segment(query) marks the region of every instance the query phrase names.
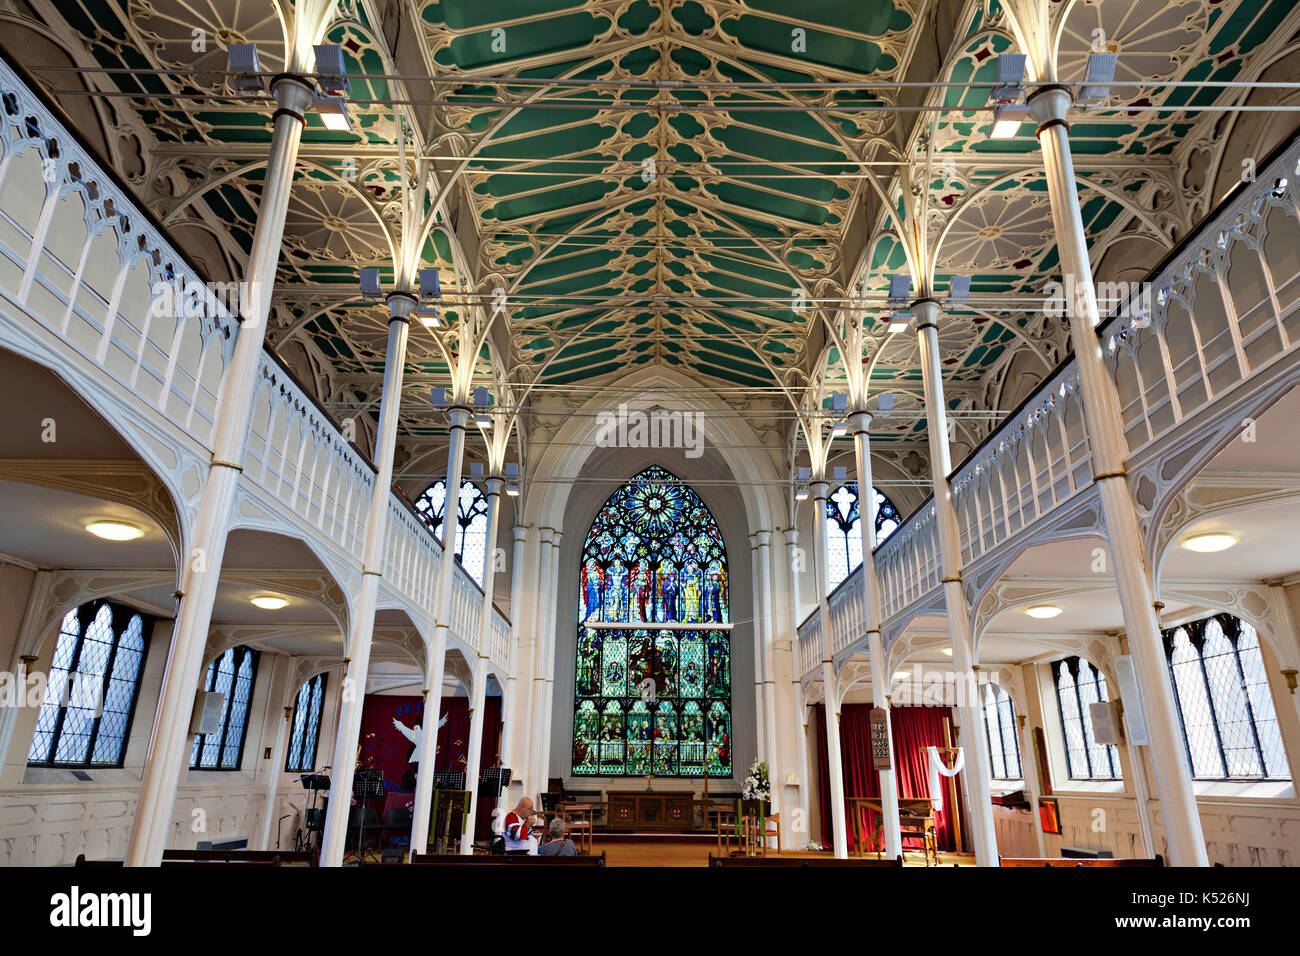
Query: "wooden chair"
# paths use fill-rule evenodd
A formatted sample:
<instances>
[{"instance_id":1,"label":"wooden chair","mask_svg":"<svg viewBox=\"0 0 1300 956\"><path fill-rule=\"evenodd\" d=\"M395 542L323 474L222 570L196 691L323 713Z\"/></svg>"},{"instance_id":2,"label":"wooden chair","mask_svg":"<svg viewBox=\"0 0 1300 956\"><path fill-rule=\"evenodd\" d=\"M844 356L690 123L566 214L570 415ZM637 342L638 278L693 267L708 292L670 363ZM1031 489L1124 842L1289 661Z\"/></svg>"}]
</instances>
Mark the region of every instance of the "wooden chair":
<instances>
[{"instance_id":1,"label":"wooden chair","mask_svg":"<svg viewBox=\"0 0 1300 956\"><path fill-rule=\"evenodd\" d=\"M1152 859L1141 858L1127 859L1105 858L1076 858L1072 857L1052 858L1001 858L999 865L1003 867L1072 868L1089 867L1145 868L1164 867L1163 857L1158 855Z\"/></svg>"},{"instance_id":2,"label":"wooden chair","mask_svg":"<svg viewBox=\"0 0 1300 956\"><path fill-rule=\"evenodd\" d=\"M730 854L733 840L739 845L739 837L737 828L738 820L733 809L729 807L714 805L711 811L717 814L717 848L719 857L723 856L723 842L725 836L727 853Z\"/></svg>"},{"instance_id":3,"label":"wooden chair","mask_svg":"<svg viewBox=\"0 0 1300 956\"><path fill-rule=\"evenodd\" d=\"M761 854L766 854L768 838L775 836L776 842L776 849L778 854L782 852L780 829L780 812L766 816L762 821L762 825L758 835L758 849Z\"/></svg>"}]
</instances>

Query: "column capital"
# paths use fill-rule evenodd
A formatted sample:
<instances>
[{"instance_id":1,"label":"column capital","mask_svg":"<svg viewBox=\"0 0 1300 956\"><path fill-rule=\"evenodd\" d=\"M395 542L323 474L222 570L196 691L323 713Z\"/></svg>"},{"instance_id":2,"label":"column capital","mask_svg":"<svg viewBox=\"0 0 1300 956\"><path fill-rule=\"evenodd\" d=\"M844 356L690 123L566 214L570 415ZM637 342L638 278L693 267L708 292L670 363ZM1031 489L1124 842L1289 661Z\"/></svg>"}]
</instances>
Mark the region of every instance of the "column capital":
<instances>
[{"instance_id":1,"label":"column capital","mask_svg":"<svg viewBox=\"0 0 1300 956\"><path fill-rule=\"evenodd\" d=\"M539 529L539 540L541 544L550 544L556 529L548 527L543 527Z\"/></svg>"},{"instance_id":2,"label":"column capital","mask_svg":"<svg viewBox=\"0 0 1300 956\"><path fill-rule=\"evenodd\" d=\"M799 532L797 528L789 528L784 531L784 535L787 545L792 547L797 546L799 538Z\"/></svg>"},{"instance_id":3,"label":"column capital","mask_svg":"<svg viewBox=\"0 0 1300 956\"><path fill-rule=\"evenodd\" d=\"M753 537L756 537L760 548L769 546L772 532L766 528L753 532Z\"/></svg>"},{"instance_id":4,"label":"column capital","mask_svg":"<svg viewBox=\"0 0 1300 956\"><path fill-rule=\"evenodd\" d=\"M1041 135L1045 128L1055 125L1069 126L1065 118L1073 99L1071 92L1068 87L1053 84L1037 88L1027 95L1026 101L1031 117L1039 124L1036 132Z\"/></svg>"},{"instance_id":5,"label":"column capital","mask_svg":"<svg viewBox=\"0 0 1300 956\"><path fill-rule=\"evenodd\" d=\"M516 524L512 526L513 534L513 540L517 543L526 541L528 534L529 526L520 524Z\"/></svg>"},{"instance_id":6,"label":"column capital","mask_svg":"<svg viewBox=\"0 0 1300 956\"><path fill-rule=\"evenodd\" d=\"M496 475L487 477L486 482L488 489L488 497L500 497L504 486L504 479Z\"/></svg>"},{"instance_id":7,"label":"column capital","mask_svg":"<svg viewBox=\"0 0 1300 956\"><path fill-rule=\"evenodd\" d=\"M932 298L924 297L913 301L909 307L909 311L915 323L918 332L928 325L936 325L939 313L940 305L938 300Z\"/></svg>"},{"instance_id":8,"label":"column capital","mask_svg":"<svg viewBox=\"0 0 1300 956\"><path fill-rule=\"evenodd\" d=\"M810 483L809 487L811 491L813 498L817 499L824 500L828 497L829 489L829 484L825 478L815 478Z\"/></svg>"}]
</instances>

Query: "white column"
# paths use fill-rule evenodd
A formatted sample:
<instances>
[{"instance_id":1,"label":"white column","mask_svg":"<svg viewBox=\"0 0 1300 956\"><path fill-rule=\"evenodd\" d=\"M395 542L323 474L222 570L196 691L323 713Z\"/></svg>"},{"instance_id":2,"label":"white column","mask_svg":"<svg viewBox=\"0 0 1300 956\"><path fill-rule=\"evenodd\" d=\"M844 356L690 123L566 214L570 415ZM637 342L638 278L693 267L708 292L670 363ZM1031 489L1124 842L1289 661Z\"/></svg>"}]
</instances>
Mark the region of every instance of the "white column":
<instances>
[{"instance_id":1,"label":"white column","mask_svg":"<svg viewBox=\"0 0 1300 956\"><path fill-rule=\"evenodd\" d=\"M1093 462L1094 480L1099 490L1114 568L1116 584L1150 741L1150 758L1172 866L1209 866L1206 848L1159 628L1152 578L1143 553L1136 507L1126 479L1127 449L1114 382L1107 375L1096 330L1100 321L1065 119L1072 98L1067 88L1049 85L1032 92L1028 98L1030 113L1037 122L1059 254L1067 289L1073 288L1067 308Z\"/></svg>"},{"instance_id":2,"label":"white column","mask_svg":"<svg viewBox=\"0 0 1300 956\"><path fill-rule=\"evenodd\" d=\"M878 580L874 563L876 506L870 458L869 430L871 418L864 410L852 415L850 422L853 432L859 501L859 530L862 540L864 600L867 622L868 650L872 675L873 705L885 710L891 765L896 759L893 748L889 690L892 684L881 636L881 617ZM882 809L882 825L886 855L892 859L902 855L901 833L895 770L878 770Z\"/></svg>"},{"instance_id":3,"label":"white column","mask_svg":"<svg viewBox=\"0 0 1300 956\"><path fill-rule=\"evenodd\" d=\"M790 672L791 676L793 729L796 737L796 755L798 771L800 776L797 831L795 820L791 821L792 832L804 834L800 846L811 842L809 805L812 779L807 742L807 710L803 695L798 649L798 636L800 605L799 568L801 560L797 529L792 528L785 531L787 551L790 604Z\"/></svg>"},{"instance_id":4,"label":"white column","mask_svg":"<svg viewBox=\"0 0 1300 956\"><path fill-rule=\"evenodd\" d=\"M828 604L826 562L828 484L822 479L817 479L811 486L814 510L813 519L814 542L813 549L814 582L817 591L822 637L822 653L823 701L825 710L830 808L835 858L847 859L847 837L842 759L839 726L839 696L833 660L831 624Z\"/></svg>"},{"instance_id":5,"label":"white column","mask_svg":"<svg viewBox=\"0 0 1300 956\"><path fill-rule=\"evenodd\" d=\"M496 568L495 553L499 526L501 498L504 482L500 477L488 477L487 482L488 517L482 603L479 622L478 652L473 671L470 708L470 730L467 748L466 784L470 792L469 816L461 842L461 854L472 854L478 799L478 782L481 764L481 750L485 724L485 689L489 659L487 653L490 645L493 623L493 598Z\"/></svg>"},{"instance_id":6,"label":"white column","mask_svg":"<svg viewBox=\"0 0 1300 956\"><path fill-rule=\"evenodd\" d=\"M761 612L761 618L757 621L758 647L763 663L762 684L763 713L770 792L771 811L776 814L781 808L780 791L781 785L780 750L775 709L775 669L771 558L771 531L761 529L757 532L758 546L758 591L754 605L756 612Z\"/></svg>"},{"instance_id":7,"label":"white column","mask_svg":"<svg viewBox=\"0 0 1300 956\"><path fill-rule=\"evenodd\" d=\"M1032 735L1027 730L1027 714L1016 714L1017 728L1021 759L1021 770L1030 805L1039 858L1047 857L1045 838L1042 828L1041 814L1039 804L1040 794L1037 755L1033 747Z\"/></svg>"},{"instance_id":8,"label":"white column","mask_svg":"<svg viewBox=\"0 0 1300 956\"><path fill-rule=\"evenodd\" d=\"M544 714L546 703L547 617L545 603L551 577L552 548L550 544L555 530L545 526L539 530L539 552L537 592L534 597L535 618L536 622L533 647L533 671L529 752L527 756L529 770L524 792L536 797L546 790L543 752L546 745L544 737Z\"/></svg>"},{"instance_id":9,"label":"white column","mask_svg":"<svg viewBox=\"0 0 1300 956\"><path fill-rule=\"evenodd\" d=\"M272 849L272 836L277 823L278 795L285 759L286 742L290 732L293 708L289 703L298 688L292 687L293 669L293 658L285 658L286 665L283 685L278 696L279 707L271 708L269 698L266 721L274 736L266 789L265 807L259 835L255 846L263 850Z\"/></svg>"},{"instance_id":10,"label":"white column","mask_svg":"<svg viewBox=\"0 0 1300 956\"><path fill-rule=\"evenodd\" d=\"M932 299L921 299L913 303L911 309L918 335L925 396L936 527L939 540L942 578L957 687L958 723L963 728L981 728L982 722L971 627L961 580L962 569L958 527L947 476L951 471L946 412L937 335L938 303ZM963 773L967 786L970 826L977 866L998 866L998 856L991 801L988 744L983 734L972 730L964 735L965 769Z\"/></svg>"},{"instance_id":11,"label":"white column","mask_svg":"<svg viewBox=\"0 0 1300 956\"><path fill-rule=\"evenodd\" d=\"M751 579L754 598L751 619L753 632L755 724L756 754L759 760L767 761L768 742L765 717L766 707L763 689L763 640L762 627L763 609L761 588L759 580L759 553L758 534L754 533L749 536L751 551Z\"/></svg>"},{"instance_id":12,"label":"white column","mask_svg":"<svg viewBox=\"0 0 1300 956\"><path fill-rule=\"evenodd\" d=\"M545 681L542 685L545 695L543 711L543 742L540 758L542 762L542 786L549 780L551 751L551 739L554 711L555 666L558 604L558 581L560 565L560 540L563 533L556 529L552 535L549 585L543 596L543 606L546 610L545 649Z\"/></svg>"},{"instance_id":13,"label":"white column","mask_svg":"<svg viewBox=\"0 0 1300 956\"><path fill-rule=\"evenodd\" d=\"M376 475L367 511L362 550L362 577L353 610L345 652L349 660L344 689L341 694L327 810L322 838L321 866L342 866L367 680L379 586L386 554L384 550L390 506L394 455L400 411L402 383L409 330L409 316L417 301L408 293L393 293L386 299L391 313L375 455Z\"/></svg>"},{"instance_id":14,"label":"white column","mask_svg":"<svg viewBox=\"0 0 1300 956\"><path fill-rule=\"evenodd\" d=\"M517 677L521 662L519 647L521 629L524 579L523 566L528 527L517 523L513 528L513 547L511 570L511 589L510 608L511 628L508 676L503 690L502 709L502 738L500 748L503 766L512 769L512 779L523 774L523 764L515 755L516 726L519 721L515 711L520 709L523 703L521 690ZM506 798L504 787L497 806L504 811L502 803Z\"/></svg>"},{"instance_id":15,"label":"white column","mask_svg":"<svg viewBox=\"0 0 1300 956\"><path fill-rule=\"evenodd\" d=\"M176 789L189 749L189 730L228 533L232 508L245 454L257 373L259 369L288 201L305 114L316 93L311 79L282 73L271 85L277 103L270 152L247 271L241 322L231 363L224 373L214 426L213 456L200 499L189 555L183 555L179 608L142 775L140 794L125 857L127 866L159 866L174 808Z\"/></svg>"},{"instance_id":16,"label":"white column","mask_svg":"<svg viewBox=\"0 0 1300 956\"><path fill-rule=\"evenodd\" d=\"M452 580L455 570L459 524L457 520L466 426L471 410L461 406L449 408L450 428L445 501L443 511L443 547L436 586L434 615L435 623L434 638L426 660L423 724L418 747L419 762L414 799L410 852L424 854L427 849L438 734L451 608L450 603Z\"/></svg>"},{"instance_id":17,"label":"white column","mask_svg":"<svg viewBox=\"0 0 1300 956\"><path fill-rule=\"evenodd\" d=\"M34 574L27 596L23 613L10 658L9 673L20 677L17 690L19 697L23 696L28 669L23 657L38 650L40 642L39 636L33 634L49 604L49 590L53 580L53 572L48 570L37 570ZM0 775L6 765L8 749L11 743L21 708L16 703L12 706L0 706Z\"/></svg>"}]
</instances>

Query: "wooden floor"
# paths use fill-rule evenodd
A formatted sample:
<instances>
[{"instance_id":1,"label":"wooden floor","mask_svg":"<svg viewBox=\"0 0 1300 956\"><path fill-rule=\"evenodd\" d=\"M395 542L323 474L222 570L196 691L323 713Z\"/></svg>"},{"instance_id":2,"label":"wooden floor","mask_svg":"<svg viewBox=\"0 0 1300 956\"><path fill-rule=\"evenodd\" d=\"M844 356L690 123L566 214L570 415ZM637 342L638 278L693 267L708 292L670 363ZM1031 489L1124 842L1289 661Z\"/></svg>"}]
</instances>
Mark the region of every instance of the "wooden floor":
<instances>
[{"instance_id":1,"label":"wooden floor","mask_svg":"<svg viewBox=\"0 0 1300 956\"><path fill-rule=\"evenodd\" d=\"M664 837L652 840L634 841L613 839L602 841L598 833L593 840L593 852L598 855L603 851L606 855L607 867L707 867L710 853L717 854L717 845L714 841L687 840ZM974 866L974 859L972 854L941 853L940 865ZM831 857L830 852L784 850L780 855L784 857ZM905 866L924 867L922 855L918 852L905 854ZM772 849L770 855L779 855Z\"/></svg>"}]
</instances>

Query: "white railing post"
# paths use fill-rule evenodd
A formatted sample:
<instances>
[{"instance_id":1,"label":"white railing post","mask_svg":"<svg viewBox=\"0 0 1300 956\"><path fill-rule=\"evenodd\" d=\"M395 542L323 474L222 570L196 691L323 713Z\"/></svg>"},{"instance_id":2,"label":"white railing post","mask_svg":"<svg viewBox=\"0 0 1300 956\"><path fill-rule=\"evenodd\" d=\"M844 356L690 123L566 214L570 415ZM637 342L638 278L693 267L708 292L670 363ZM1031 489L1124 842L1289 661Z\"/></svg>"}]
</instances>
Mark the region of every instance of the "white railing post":
<instances>
[{"instance_id":1,"label":"white railing post","mask_svg":"<svg viewBox=\"0 0 1300 956\"><path fill-rule=\"evenodd\" d=\"M350 682L351 693L341 693L326 819L322 835L321 866L341 866L343 861L356 760L370 658L379 584L385 561L384 545L387 535L395 451L410 314L418 301L410 293L396 292L388 296L390 316L384 378L376 446L377 471L368 508L363 546L361 583L354 606L345 652L350 660L345 681ZM429 725L425 718L426 737Z\"/></svg>"},{"instance_id":2,"label":"white railing post","mask_svg":"<svg viewBox=\"0 0 1300 956\"><path fill-rule=\"evenodd\" d=\"M141 782L141 789L125 857L127 866L156 866L161 863L175 802L176 790L188 750L189 728L238 484L246 451L254 387L260 364L291 185L306 112L315 98L315 83L301 76L282 73L271 86L277 105L264 189L248 263L242 320L230 366L225 371L215 418L213 454L193 530L191 554L183 557L179 607Z\"/></svg>"},{"instance_id":3,"label":"white railing post","mask_svg":"<svg viewBox=\"0 0 1300 956\"><path fill-rule=\"evenodd\" d=\"M502 478L493 476L487 479L488 516L482 601L478 625L478 645L472 680L470 711L470 729L466 759L466 785L470 793L468 820L461 838L460 853L467 855L472 852L478 803L478 781L481 763L481 751L485 721L485 686L487 678L488 653L494 628L493 605L496 566L495 555L499 525L501 497L504 485Z\"/></svg>"},{"instance_id":4,"label":"white railing post","mask_svg":"<svg viewBox=\"0 0 1300 956\"><path fill-rule=\"evenodd\" d=\"M977 866L997 866L999 861L992 813L988 745L984 735L978 732L982 725L970 621L962 586L959 536L948 478L951 466L936 320L940 304L929 298L915 301L910 308L917 330L923 376L933 487L934 512L954 669L957 675L957 703L965 756L965 776L972 836ZM1006 504L1004 495L1003 518L1006 522Z\"/></svg>"},{"instance_id":5,"label":"white railing post","mask_svg":"<svg viewBox=\"0 0 1300 956\"><path fill-rule=\"evenodd\" d=\"M466 426L471 410L462 406L453 406L448 411L451 420L443 517L443 548L438 571L434 611L435 628L432 644L427 653L423 727L418 746L419 763L414 800L410 854L426 853L429 834L433 776L435 772L438 733L451 607L451 586L456 562L455 555L459 530L458 507L462 474Z\"/></svg>"},{"instance_id":6,"label":"white railing post","mask_svg":"<svg viewBox=\"0 0 1300 956\"><path fill-rule=\"evenodd\" d=\"M1125 462L1127 450L1115 386L1106 373L1096 327L1100 322L1064 115L1072 102L1068 89L1060 86L1046 86L1027 97L1031 113L1036 120L1063 274L1076 290L1067 307L1093 461L1094 482L1098 485L1125 627L1138 678L1150 741L1150 754L1172 865L1208 867L1208 859L1159 629L1153 583L1143 555L1136 506L1126 480Z\"/></svg>"},{"instance_id":7,"label":"white railing post","mask_svg":"<svg viewBox=\"0 0 1300 956\"><path fill-rule=\"evenodd\" d=\"M878 771L882 810L882 824L886 854L891 860L902 856L901 834L896 777L892 768L895 759L890 712L891 703L889 691L891 683L881 635L882 620L879 599L879 584L876 573L874 553L876 544L875 520L877 511L870 458L869 430L871 418L865 411L858 411L849 419L853 433L859 497L859 530L862 540L863 565L860 570L866 616L866 631L872 680L873 705L885 712L891 769Z\"/></svg>"},{"instance_id":8,"label":"white railing post","mask_svg":"<svg viewBox=\"0 0 1300 956\"><path fill-rule=\"evenodd\" d=\"M847 859L847 835L842 758L839 727L839 712L837 680L833 662L832 633L827 596L826 546L827 542L827 508L828 486L823 478L812 482L813 520L814 541L813 548L814 579L818 597L821 640L821 662L827 745L829 799L835 858Z\"/></svg>"}]
</instances>

